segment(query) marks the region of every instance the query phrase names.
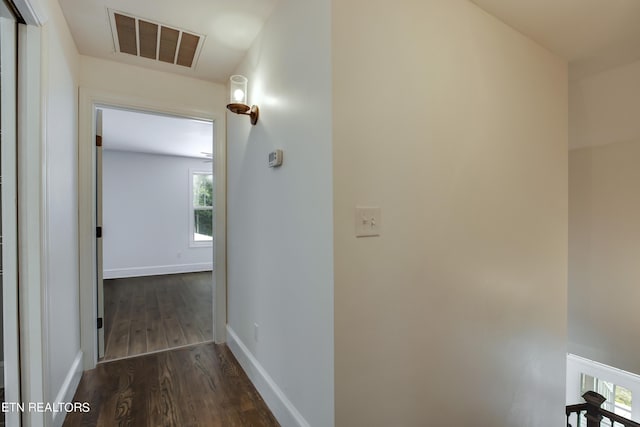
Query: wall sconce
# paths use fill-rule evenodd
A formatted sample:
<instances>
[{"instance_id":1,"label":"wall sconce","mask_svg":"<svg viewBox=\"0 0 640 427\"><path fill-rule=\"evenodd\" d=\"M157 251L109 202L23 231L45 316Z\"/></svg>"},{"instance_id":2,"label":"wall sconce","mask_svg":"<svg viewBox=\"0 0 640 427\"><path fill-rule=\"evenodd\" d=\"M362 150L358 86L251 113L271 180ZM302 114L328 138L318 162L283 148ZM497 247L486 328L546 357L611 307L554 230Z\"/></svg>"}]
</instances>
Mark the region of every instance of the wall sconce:
<instances>
[{"instance_id":1,"label":"wall sconce","mask_svg":"<svg viewBox=\"0 0 640 427\"><path fill-rule=\"evenodd\" d=\"M255 105L249 106L247 103L247 78L241 75L232 75L230 78L230 102L227 106L227 109L234 113L250 116L251 125L256 125L259 117L259 108Z\"/></svg>"}]
</instances>

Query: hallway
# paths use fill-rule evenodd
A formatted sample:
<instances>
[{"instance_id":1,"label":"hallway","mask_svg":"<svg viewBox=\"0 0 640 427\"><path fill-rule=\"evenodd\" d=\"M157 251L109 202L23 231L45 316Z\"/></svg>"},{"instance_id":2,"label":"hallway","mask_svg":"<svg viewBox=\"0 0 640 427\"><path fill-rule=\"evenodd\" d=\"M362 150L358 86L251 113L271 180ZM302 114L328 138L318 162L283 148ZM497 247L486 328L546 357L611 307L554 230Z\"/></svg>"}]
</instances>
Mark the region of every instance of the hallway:
<instances>
[{"instance_id":1,"label":"hallway","mask_svg":"<svg viewBox=\"0 0 640 427\"><path fill-rule=\"evenodd\" d=\"M125 425L138 427L179 426L227 427L232 426L280 426L226 345L207 343L158 353L100 364L96 369L84 373L73 402L89 402L91 409L88 413L77 412L68 414L64 423L65 427L86 426L106 426Z\"/></svg>"}]
</instances>

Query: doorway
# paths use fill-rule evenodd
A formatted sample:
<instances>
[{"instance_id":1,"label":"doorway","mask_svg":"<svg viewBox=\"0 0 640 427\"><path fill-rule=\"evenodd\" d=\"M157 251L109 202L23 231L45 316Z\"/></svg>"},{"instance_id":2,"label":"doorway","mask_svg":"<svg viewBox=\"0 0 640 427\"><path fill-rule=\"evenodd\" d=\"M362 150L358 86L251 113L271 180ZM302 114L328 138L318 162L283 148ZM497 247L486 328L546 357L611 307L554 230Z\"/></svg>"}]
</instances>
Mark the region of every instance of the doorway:
<instances>
[{"instance_id":1,"label":"doorway","mask_svg":"<svg viewBox=\"0 0 640 427\"><path fill-rule=\"evenodd\" d=\"M98 350L101 362L205 342L213 340L213 301L214 179L213 157L214 126L212 121L137 110L98 106L96 110L96 192L98 312L103 321L98 335Z\"/></svg>"},{"instance_id":2,"label":"doorway","mask_svg":"<svg viewBox=\"0 0 640 427\"><path fill-rule=\"evenodd\" d=\"M96 158L98 153L95 142L96 130L96 109L107 107L111 109L144 112L167 117L176 117L211 122L213 126L213 145L209 150L212 154L212 165L215 172L214 182L215 202L212 211L215 234L212 244L212 261L215 267L212 275L213 287L212 293L213 305L213 338L215 342L224 342L226 338L226 244L225 239L226 215L226 173L225 169L226 149L224 142L224 113L218 113L215 108L206 111L179 106L169 101L137 98L133 96L80 87L79 94L79 223L80 271L81 341L84 369L94 369L99 359L98 330L96 323L100 323L98 312L98 294L97 229ZM105 227L104 236L111 232ZM202 166L208 159L200 159ZM184 212L188 212L188 206L184 206ZM186 176L182 182L188 183ZM103 330L107 323L103 320ZM150 204L149 209L153 209L154 205Z\"/></svg>"}]
</instances>

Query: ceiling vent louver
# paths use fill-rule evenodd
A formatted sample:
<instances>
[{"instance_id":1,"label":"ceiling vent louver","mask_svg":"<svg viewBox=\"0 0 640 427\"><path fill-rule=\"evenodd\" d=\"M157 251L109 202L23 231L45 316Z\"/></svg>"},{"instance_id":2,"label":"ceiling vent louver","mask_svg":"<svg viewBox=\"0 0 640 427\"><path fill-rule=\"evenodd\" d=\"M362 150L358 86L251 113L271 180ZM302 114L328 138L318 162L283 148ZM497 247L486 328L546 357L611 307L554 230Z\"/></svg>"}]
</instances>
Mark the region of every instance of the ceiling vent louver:
<instances>
[{"instance_id":1,"label":"ceiling vent louver","mask_svg":"<svg viewBox=\"0 0 640 427\"><path fill-rule=\"evenodd\" d=\"M117 11L108 10L110 18L115 50L122 53L190 68L195 68L205 37L192 32L179 29Z\"/></svg>"}]
</instances>

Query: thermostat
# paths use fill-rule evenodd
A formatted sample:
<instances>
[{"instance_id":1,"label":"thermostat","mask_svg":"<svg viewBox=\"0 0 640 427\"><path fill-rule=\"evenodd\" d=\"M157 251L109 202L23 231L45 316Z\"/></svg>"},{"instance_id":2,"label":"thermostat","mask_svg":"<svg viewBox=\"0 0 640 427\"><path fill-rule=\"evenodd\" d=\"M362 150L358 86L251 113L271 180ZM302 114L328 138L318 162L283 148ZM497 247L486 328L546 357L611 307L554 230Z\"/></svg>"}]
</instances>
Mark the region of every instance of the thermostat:
<instances>
[{"instance_id":1,"label":"thermostat","mask_svg":"<svg viewBox=\"0 0 640 427\"><path fill-rule=\"evenodd\" d=\"M277 149L277 150L270 152L268 158L268 166L272 168L281 166L283 162L283 152L281 149Z\"/></svg>"}]
</instances>

